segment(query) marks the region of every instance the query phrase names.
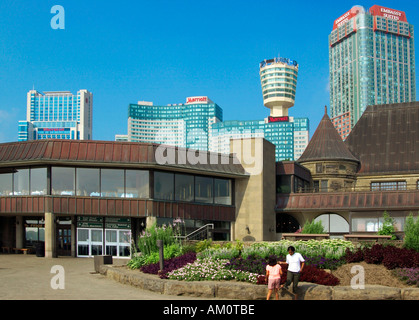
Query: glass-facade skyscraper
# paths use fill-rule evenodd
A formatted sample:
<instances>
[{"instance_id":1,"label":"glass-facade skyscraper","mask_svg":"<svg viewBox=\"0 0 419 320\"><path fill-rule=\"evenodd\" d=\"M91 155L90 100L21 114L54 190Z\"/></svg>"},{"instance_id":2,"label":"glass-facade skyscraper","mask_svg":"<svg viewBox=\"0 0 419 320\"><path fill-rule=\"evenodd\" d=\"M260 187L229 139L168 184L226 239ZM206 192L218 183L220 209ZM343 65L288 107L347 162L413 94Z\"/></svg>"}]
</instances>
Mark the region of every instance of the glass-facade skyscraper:
<instances>
[{"instance_id":1,"label":"glass-facade skyscraper","mask_svg":"<svg viewBox=\"0 0 419 320\"><path fill-rule=\"evenodd\" d=\"M378 105L416 101L415 62L414 35L414 26L407 21L405 12L375 5L367 11L361 6L355 6L350 10L334 21L333 29L329 37L330 102L330 109L332 121L343 139L346 138L365 110L368 105Z\"/></svg>"},{"instance_id":2,"label":"glass-facade skyscraper","mask_svg":"<svg viewBox=\"0 0 419 320\"><path fill-rule=\"evenodd\" d=\"M79 90L75 96L70 91L64 91L46 92L42 93L35 90L30 90L27 94L27 113L26 120L19 121L18 141L53 139L92 140L93 94L86 90Z\"/></svg>"},{"instance_id":3,"label":"glass-facade skyscraper","mask_svg":"<svg viewBox=\"0 0 419 320\"><path fill-rule=\"evenodd\" d=\"M299 118L287 117L286 121L269 122L269 118L264 120L256 120L242 121L236 120L220 122L213 124L212 129L212 133L210 137L210 150L214 152L226 153L230 153L230 139L241 138L262 137L275 145L275 155L276 161L289 160L296 160L301 156L309 142L309 122L308 118Z\"/></svg>"},{"instance_id":4,"label":"glass-facade skyscraper","mask_svg":"<svg viewBox=\"0 0 419 320\"><path fill-rule=\"evenodd\" d=\"M135 142L144 142L164 144L200 150L209 150L208 141L208 137L212 123L223 121L223 111L218 105L205 96L198 97L188 97L185 103L175 104L171 104L164 106L154 106L152 102L139 101L138 104L130 104L128 112L128 141Z\"/></svg>"}]
</instances>

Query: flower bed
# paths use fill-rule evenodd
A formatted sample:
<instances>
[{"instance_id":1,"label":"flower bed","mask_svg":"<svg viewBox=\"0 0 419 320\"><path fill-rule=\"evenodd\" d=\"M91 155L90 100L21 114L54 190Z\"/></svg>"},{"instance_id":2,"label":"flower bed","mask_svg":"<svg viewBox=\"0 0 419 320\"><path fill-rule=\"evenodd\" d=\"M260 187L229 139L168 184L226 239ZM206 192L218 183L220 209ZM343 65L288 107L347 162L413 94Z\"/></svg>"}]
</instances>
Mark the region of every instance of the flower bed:
<instances>
[{"instance_id":1,"label":"flower bed","mask_svg":"<svg viewBox=\"0 0 419 320\"><path fill-rule=\"evenodd\" d=\"M268 242L256 243L243 250L242 255L244 258L248 255L253 255L265 258L270 255L285 256L288 254L287 250L289 246L295 247L296 251L307 257L313 257L320 256L326 259L340 259L344 257L347 249L352 250L354 249L354 245L352 242L339 239L325 239L323 240L294 241L284 240L277 242Z\"/></svg>"},{"instance_id":2,"label":"flower bed","mask_svg":"<svg viewBox=\"0 0 419 320\"><path fill-rule=\"evenodd\" d=\"M415 285L419 287L419 268L398 268L394 270L394 274L408 285Z\"/></svg>"},{"instance_id":3,"label":"flower bed","mask_svg":"<svg viewBox=\"0 0 419 320\"><path fill-rule=\"evenodd\" d=\"M389 245L376 244L370 247L355 248L352 242L343 240L327 239L328 240L293 241L285 240L277 242L269 242L255 243L245 248L242 243L230 244L223 247L208 243L197 253L190 253L177 256L184 248L169 250L175 257L165 260L165 269L159 273L159 263L142 265L141 272L157 274L162 278L189 281L228 280L243 281L256 284L265 284L266 265L269 258L273 256L278 260L285 261L288 247L293 245L297 252L301 253L305 259L306 263L300 278L301 282L309 282L332 286L339 284L339 279L321 269L335 269L346 263L365 261L370 264L382 264L389 269L397 269L401 277L408 279L409 283L417 283L416 277L419 266L419 253L413 250L399 248ZM287 267L283 265L282 284L286 279Z\"/></svg>"},{"instance_id":4,"label":"flower bed","mask_svg":"<svg viewBox=\"0 0 419 320\"><path fill-rule=\"evenodd\" d=\"M419 252L411 249L402 248L398 248L394 246L388 245L375 244L370 248L367 247L358 249L355 251L347 250L346 252L345 259L347 263L357 262L364 261L371 264L383 264L387 269L392 270L398 268L419 268Z\"/></svg>"},{"instance_id":5,"label":"flower bed","mask_svg":"<svg viewBox=\"0 0 419 320\"><path fill-rule=\"evenodd\" d=\"M323 247L318 244L319 241L306 243L283 241L280 243L261 243L255 244L248 248L244 248L241 246L230 246L226 248L212 247L206 249L196 255L196 260L185 263L188 259L184 256L170 259L165 263L165 269L159 273L159 264L148 265L141 268L143 272L158 274L163 278L187 281L224 280L230 280L243 281L258 284L265 284L265 279L266 267L269 257L273 256L278 260L285 261L286 250L291 244L304 250L304 248L306 253L310 253L310 249L316 254L322 250L323 253L327 251L332 258L325 258L321 256L306 256L306 265L301 276L301 281L314 282L320 284L335 285L340 282L337 278L318 268L333 268L344 261L341 256L342 247L349 247L352 243L338 241L322 240ZM282 278L285 283L287 268L283 266L284 273ZM284 255L274 255L279 252ZM337 246L338 250L333 249Z\"/></svg>"},{"instance_id":6,"label":"flower bed","mask_svg":"<svg viewBox=\"0 0 419 320\"><path fill-rule=\"evenodd\" d=\"M196 259L196 253L192 252L174 258L168 259L164 261L164 268L160 273L160 263L155 263L151 264L142 266L140 269L142 272L152 274L159 274L160 278L168 278L167 274L174 270L181 268L189 263L193 263Z\"/></svg>"},{"instance_id":7,"label":"flower bed","mask_svg":"<svg viewBox=\"0 0 419 320\"><path fill-rule=\"evenodd\" d=\"M256 284L259 274L240 270L229 269L225 267L230 261L226 259L217 259L215 260L207 258L203 259L199 259L192 263L190 263L183 267L168 273L167 279L189 281L209 281L232 280L243 281Z\"/></svg>"},{"instance_id":8,"label":"flower bed","mask_svg":"<svg viewBox=\"0 0 419 320\"><path fill-rule=\"evenodd\" d=\"M254 258L249 255L246 259L240 258L235 258L225 265L225 268L236 270L240 270L244 272L248 272L254 274L259 274L257 284L265 284L266 281L265 276L266 271L267 260L262 258ZM323 270L319 269L314 265L306 264L301 274L300 281L306 282L310 282L325 285L334 286L339 284L339 279ZM287 276L287 265L283 265L281 266L283 273L281 280L281 284L285 283ZM275 255L274 258L279 259Z\"/></svg>"}]
</instances>

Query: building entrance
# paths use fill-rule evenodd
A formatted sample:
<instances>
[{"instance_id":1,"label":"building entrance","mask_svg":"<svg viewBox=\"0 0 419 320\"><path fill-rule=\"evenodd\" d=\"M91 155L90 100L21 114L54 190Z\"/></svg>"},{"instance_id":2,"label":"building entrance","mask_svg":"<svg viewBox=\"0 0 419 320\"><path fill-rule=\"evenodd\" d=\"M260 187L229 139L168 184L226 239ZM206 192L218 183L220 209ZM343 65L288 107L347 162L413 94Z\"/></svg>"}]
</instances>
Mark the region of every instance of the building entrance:
<instances>
[{"instance_id":1,"label":"building entrance","mask_svg":"<svg viewBox=\"0 0 419 320\"><path fill-rule=\"evenodd\" d=\"M60 256L71 256L71 225L60 225L60 223L57 227L57 255Z\"/></svg>"}]
</instances>

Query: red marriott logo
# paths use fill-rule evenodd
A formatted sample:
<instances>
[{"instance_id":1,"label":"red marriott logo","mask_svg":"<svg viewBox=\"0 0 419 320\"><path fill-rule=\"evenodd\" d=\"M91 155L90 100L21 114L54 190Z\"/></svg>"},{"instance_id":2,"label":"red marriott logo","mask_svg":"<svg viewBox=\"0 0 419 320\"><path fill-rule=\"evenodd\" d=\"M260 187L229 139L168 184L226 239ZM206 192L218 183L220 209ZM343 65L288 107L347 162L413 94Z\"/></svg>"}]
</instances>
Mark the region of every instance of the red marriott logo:
<instances>
[{"instance_id":1,"label":"red marriott logo","mask_svg":"<svg viewBox=\"0 0 419 320\"><path fill-rule=\"evenodd\" d=\"M274 122L289 122L289 116L275 117L270 116L269 115L268 120L269 123Z\"/></svg>"},{"instance_id":2,"label":"red marriott logo","mask_svg":"<svg viewBox=\"0 0 419 320\"><path fill-rule=\"evenodd\" d=\"M187 98L187 102L186 102L187 104L198 103L207 103L208 101L208 97L204 96L200 97L189 97Z\"/></svg>"}]
</instances>

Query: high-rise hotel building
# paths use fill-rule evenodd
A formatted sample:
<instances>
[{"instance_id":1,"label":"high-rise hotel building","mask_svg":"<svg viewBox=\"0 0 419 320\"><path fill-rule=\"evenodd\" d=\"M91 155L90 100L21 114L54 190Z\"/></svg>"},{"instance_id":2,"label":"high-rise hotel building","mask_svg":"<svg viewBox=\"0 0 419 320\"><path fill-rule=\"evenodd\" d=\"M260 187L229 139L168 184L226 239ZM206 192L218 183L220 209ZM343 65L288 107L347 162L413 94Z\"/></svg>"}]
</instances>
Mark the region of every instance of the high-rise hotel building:
<instances>
[{"instance_id":1,"label":"high-rise hotel building","mask_svg":"<svg viewBox=\"0 0 419 320\"><path fill-rule=\"evenodd\" d=\"M414 28L407 20L405 12L375 5L367 11L361 6L355 6L347 12L334 21L333 29L329 37L330 100L331 117L334 125L344 140L346 138L365 110L368 105L377 105L416 101Z\"/></svg>"},{"instance_id":2,"label":"high-rise hotel building","mask_svg":"<svg viewBox=\"0 0 419 320\"><path fill-rule=\"evenodd\" d=\"M210 132L211 125L216 122L222 121L223 117L223 111L218 105L205 96L187 97L186 103L172 104L164 106L155 106L152 102L140 101L136 104L130 104L128 112L128 141L135 142L144 142L164 144L200 150L208 150L208 136Z\"/></svg>"},{"instance_id":3,"label":"high-rise hotel building","mask_svg":"<svg viewBox=\"0 0 419 320\"><path fill-rule=\"evenodd\" d=\"M68 91L64 91L46 92L42 93L35 90L30 90L27 94L27 111L26 120L19 121L19 126L18 141L53 139L92 140L93 94L86 90L80 90L74 95Z\"/></svg>"},{"instance_id":4,"label":"high-rise hotel building","mask_svg":"<svg viewBox=\"0 0 419 320\"><path fill-rule=\"evenodd\" d=\"M290 117L288 109L294 106L295 100L298 74L299 64L294 60L283 58L274 58L265 60L260 63L260 75L264 105L270 109L270 116L263 120L236 121L238 120L214 123L212 127L212 134L210 138L210 150L215 152L228 153L230 150L230 139L235 138L262 137L275 145L276 161L287 160L296 160L301 156L309 142L309 118L298 118Z\"/></svg>"}]
</instances>

